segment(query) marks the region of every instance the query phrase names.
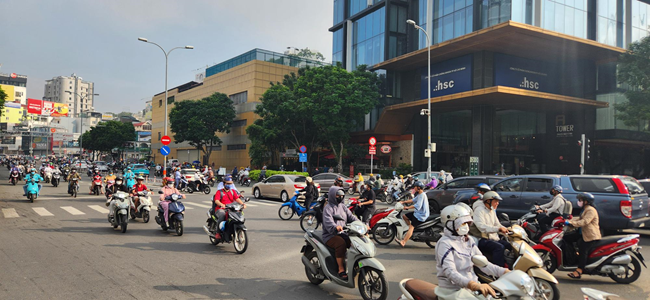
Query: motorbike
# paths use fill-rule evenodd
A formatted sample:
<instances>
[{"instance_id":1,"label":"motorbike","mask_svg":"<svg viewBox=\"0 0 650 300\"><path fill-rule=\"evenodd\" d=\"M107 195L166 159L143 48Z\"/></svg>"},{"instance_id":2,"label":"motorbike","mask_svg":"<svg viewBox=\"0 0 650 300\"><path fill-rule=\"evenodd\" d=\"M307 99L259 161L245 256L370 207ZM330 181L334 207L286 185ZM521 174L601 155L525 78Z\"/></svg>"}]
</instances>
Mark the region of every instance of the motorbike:
<instances>
[{"instance_id":1,"label":"motorbike","mask_svg":"<svg viewBox=\"0 0 650 300\"><path fill-rule=\"evenodd\" d=\"M43 176L45 183L50 183L52 177L52 173L50 172L44 172L44 176L45 174L44 178Z\"/></svg>"},{"instance_id":2,"label":"motorbike","mask_svg":"<svg viewBox=\"0 0 650 300\"><path fill-rule=\"evenodd\" d=\"M498 299L513 299L532 300L535 290L535 284L532 278L524 272L519 270L514 270L487 284L494 289ZM435 293L436 285L421 280L408 278L401 281L399 285L402 295L398 300L434 300L439 298ZM471 258L475 267L483 268L488 265L488 261L486 257L481 255L476 255ZM477 299L486 299L481 295L477 292L473 292ZM494 299L489 295L487 299Z\"/></svg>"},{"instance_id":3,"label":"motorbike","mask_svg":"<svg viewBox=\"0 0 650 300\"><path fill-rule=\"evenodd\" d=\"M371 228L371 233L374 228L375 228L377 223L382 219L388 216L395 209L387 208L383 208L381 209L377 209L374 214L373 214L369 223L369 227Z\"/></svg>"},{"instance_id":4,"label":"motorbike","mask_svg":"<svg viewBox=\"0 0 650 300\"><path fill-rule=\"evenodd\" d=\"M69 181L67 179L67 178L69 174L69 171L67 169L63 169L62 171L62 175L64 179L65 182Z\"/></svg>"},{"instance_id":5,"label":"motorbike","mask_svg":"<svg viewBox=\"0 0 650 300\"><path fill-rule=\"evenodd\" d=\"M355 288L355 277L359 275L357 284L359 292L364 300L377 299L386 300L388 295L388 284L384 274L385 268L375 257L376 249L374 244L367 236L367 226L358 220L345 225L343 232L347 234L351 241L351 246L347 252L346 265L347 281L338 276L338 266L332 249L327 247L324 243L320 232L310 231L304 232L305 244L300 251L302 255L301 260L305 267L306 276L311 283L317 285L327 279L336 284L349 288ZM344 220L340 215L334 215L334 220Z\"/></svg>"},{"instance_id":6,"label":"motorbike","mask_svg":"<svg viewBox=\"0 0 650 300\"><path fill-rule=\"evenodd\" d=\"M52 186L57 187L58 187L60 180L60 176L62 176L58 173L54 173L52 176L51 182Z\"/></svg>"},{"instance_id":7,"label":"motorbike","mask_svg":"<svg viewBox=\"0 0 650 300\"><path fill-rule=\"evenodd\" d=\"M221 224L217 224L217 218L212 207L207 213L208 217L207 222L207 226L203 226L204 230L209 237L212 244L217 245L220 243L229 243L233 242L233 244L237 254L242 254L246 251L248 246L247 229L244 224L245 220L242 204L235 202L226 205L226 215L225 220ZM217 228L219 228L222 234L220 239L216 239ZM245 198L244 202L248 202L250 198Z\"/></svg>"},{"instance_id":8,"label":"motorbike","mask_svg":"<svg viewBox=\"0 0 650 300\"><path fill-rule=\"evenodd\" d=\"M640 250L638 234L629 234L604 237L593 244L589 250L587 263L582 275L591 275L608 276L617 283L628 284L637 280L641 274L641 264L647 268ZM576 229L565 225L565 218L561 216L554 219L552 223L553 229L543 234L540 239L540 243L532 247L542 259L544 268L552 274L556 269L562 271L573 271L577 269L578 257L576 244L565 240L565 237L579 234ZM583 252L579 255L588 255Z\"/></svg>"},{"instance_id":9,"label":"motorbike","mask_svg":"<svg viewBox=\"0 0 650 300\"><path fill-rule=\"evenodd\" d=\"M11 184L15 186L17 183L20 177L20 175L18 171L13 171L12 173L11 171L11 176L10 178Z\"/></svg>"},{"instance_id":10,"label":"motorbike","mask_svg":"<svg viewBox=\"0 0 650 300\"><path fill-rule=\"evenodd\" d=\"M122 233L125 233L127 229L129 214L129 207L131 206L131 202L127 193L119 191L119 192L113 194L110 201L107 204L111 201L115 201L114 212L108 214L108 222L115 228L120 227Z\"/></svg>"},{"instance_id":11,"label":"motorbike","mask_svg":"<svg viewBox=\"0 0 650 300\"><path fill-rule=\"evenodd\" d=\"M300 221L301 229L306 232L306 231L311 230L311 231L315 230L319 227L322 222L322 216L324 207L327 203L327 195L321 195L318 199L314 201L315 205L312 206L310 210L304 213L300 216Z\"/></svg>"},{"instance_id":12,"label":"motorbike","mask_svg":"<svg viewBox=\"0 0 650 300\"><path fill-rule=\"evenodd\" d=\"M249 187L252 181L250 177L249 176L245 176L245 177L242 181L241 185L244 186Z\"/></svg>"},{"instance_id":13,"label":"motorbike","mask_svg":"<svg viewBox=\"0 0 650 300\"><path fill-rule=\"evenodd\" d=\"M182 176L180 180L178 190L183 192L190 193L190 194L194 192L194 189L189 185L188 180L184 177L186 176Z\"/></svg>"},{"instance_id":14,"label":"motorbike","mask_svg":"<svg viewBox=\"0 0 650 300\"><path fill-rule=\"evenodd\" d=\"M375 190L376 198L378 200L382 202L387 202L388 196L387 190L388 186L389 185L384 185L380 188ZM388 204L392 204L392 201L391 203Z\"/></svg>"},{"instance_id":15,"label":"motorbike","mask_svg":"<svg viewBox=\"0 0 650 300\"><path fill-rule=\"evenodd\" d=\"M303 207L298 201L298 196L304 196L305 191L304 190L296 190L293 197L288 201L282 204L278 212L280 219L285 220L290 220L294 215L301 216L315 205L316 205L316 201L312 202L311 206L308 208Z\"/></svg>"},{"instance_id":16,"label":"motorbike","mask_svg":"<svg viewBox=\"0 0 650 300\"><path fill-rule=\"evenodd\" d=\"M560 293L557 286L558 282L556 278L544 269L542 260L534 249L529 245L530 241L525 230L520 225L514 225L509 228L506 238L512 246L513 250L506 254L505 260L510 267L511 265L513 270L519 270L525 272L534 280L535 286L535 299L560 300ZM497 279L483 272L478 268L475 267L474 270L481 283L490 283Z\"/></svg>"},{"instance_id":17,"label":"motorbike","mask_svg":"<svg viewBox=\"0 0 650 300\"><path fill-rule=\"evenodd\" d=\"M31 179L26 182L27 188L27 199L32 203L38 198L39 194L39 190L38 185L39 181L32 179Z\"/></svg>"},{"instance_id":18,"label":"motorbike","mask_svg":"<svg viewBox=\"0 0 650 300\"><path fill-rule=\"evenodd\" d=\"M537 220L537 211L538 209L534 206L532 206L528 213L527 213L522 216L517 220L517 224L521 226L527 233L531 240L535 242L539 242L540 238L543 233L541 229L541 226Z\"/></svg>"},{"instance_id":19,"label":"motorbike","mask_svg":"<svg viewBox=\"0 0 650 300\"><path fill-rule=\"evenodd\" d=\"M139 198L139 205L136 211L135 203L132 198L132 204L130 208L130 215L133 220L137 218L142 218L144 223L148 223L150 219L150 214L152 203L149 191L143 191L136 193Z\"/></svg>"},{"instance_id":20,"label":"motorbike","mask_svg":"<svg viewBox=\"0 0 650 300\"><path fill-rule=\"evenodd\" d=\"M75 198L77 197L77 194L79 190L78 178L72 178L72 183L70 183L68 193Z\"/></svg>"},{"instance_id":21,"label":"motorbike","mask_svg":"<svg viewBox=\"0 0 650 300\"><path fill-rule=\"evenodd\" d=\"M408 231L409 227L402 217L402 212L405 208L401 203L397 203L392 211L384 218L377 222L372 232L373 239L380 245L387 245L394 241L396 236L400 241ZM418 242L425 242L429 247L433 248L435 247L434 243L438 241L442 236L443 230L444 228L440 220L440 215L436 214L431 214L427 220L415 228L411 240Z\"/></svg>"},{"instance_id":22,"label":"motorbike","mask_svg":"<svg viewBox=\"0 0 650 300\"><path fill-rule=\"evenodd\" d=\"M360 183L355 181L350 186L347 191L348 194L351 195L352 195L358 192L358 187Z\"/></svg>"},{"instance_id":23,"label":"motorbike","mask_svg":"<svg viewBox=\"0 0 650 300\"><path fill-rule=\"evenodd\" d=\"M585 287L581 288L581 290L584 295L584 300L623 300L625 299L617 295L590 288L584 288Z\"/></svg>"},{"instance_id":24,"label":"motorbike","mask_svg":"<svg viewBox=\"0 0 650 300\"><path fill-rule=\"evenodd\" d=\"M105 187L105 191L111 190L109 189L115 184L115 180L111 179L109 180L108 180Z\"/></svg>"},{"instance_id":25,"label":"motorbike","mask_svg":"<svg viewBox=\"0 0 650 300\"><path fill-rule=\"evenodd\" d=\"M211 189L206 178L203 178L201 184L197 187L195 183L192 183L188 185L193 189L193 191L199 192L203 192L205 194L210 194L211 190Z\"/></svg>"},{"instance_id":26,"label":"motorbike","mask_svg":"<svg viewBox=\"0 0 650 300\"><path fill-rule=\"evenodd\" d=\"M182 236L184 228L183 225L185 207L180 200L182 196L178 194L173 194L166 197L165 200L170 201L168 205L168 217L169 227L167 227L167 223L164 218L164 210L159 201L158 206L158 214L155 218L158 225L160 225L163 231L167 231L169 229L175 229L177 236ZM163 193L159 190L159 194Z\"/></svg>"},{"instance_id":27,"label":"motorbike","mask_svg":"<svg viewBox=\"0 0 650 300\"><path fill-rule=\"evenodd\" d=\"M93 190L93 195L100 195L102 190L101 191L102 185L102 180L100 175L97 175L93 177L93 183L92 181L93 187L92 192Z\"/></svg>"}]
</instances>

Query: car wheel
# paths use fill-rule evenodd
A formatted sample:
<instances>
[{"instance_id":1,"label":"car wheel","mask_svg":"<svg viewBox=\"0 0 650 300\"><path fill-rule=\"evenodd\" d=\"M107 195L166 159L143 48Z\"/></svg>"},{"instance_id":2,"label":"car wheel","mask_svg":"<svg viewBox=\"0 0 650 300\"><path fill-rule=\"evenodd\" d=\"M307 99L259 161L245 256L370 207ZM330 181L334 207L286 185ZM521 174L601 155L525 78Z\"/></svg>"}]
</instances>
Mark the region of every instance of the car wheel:
<instances>
[{"instance_id":1,"label":"car wheel","mask_svg":"<svg viewBox=\"0 0 650 300\"><path fill-rule=\"evenodd\" d=\"M429 205L430 213L433 214L440 214L440 208L438 202L435 200L430 200Z\"/></svg>"},{"instance_id":2,"label":"car wheel","mask_svg":"<svg viewBox=\"0 0 650 300\"><path fill-rule=\"evenodd\" d=\"M286 191L282 191L281 196L282 203L283 202L287 202L289 199L288 193Z\"/></svg>"},{"instance_id":3,"label":"car wheel","mask_svg":"<svg viewBox=\"0 0 650 300\"><path fill-rule=\"evenodd\" d=\"M253 194L256 199L260 199L261 197L261 193L259 189L260 188L255 188Z\"/></svg>"}]
</instances>

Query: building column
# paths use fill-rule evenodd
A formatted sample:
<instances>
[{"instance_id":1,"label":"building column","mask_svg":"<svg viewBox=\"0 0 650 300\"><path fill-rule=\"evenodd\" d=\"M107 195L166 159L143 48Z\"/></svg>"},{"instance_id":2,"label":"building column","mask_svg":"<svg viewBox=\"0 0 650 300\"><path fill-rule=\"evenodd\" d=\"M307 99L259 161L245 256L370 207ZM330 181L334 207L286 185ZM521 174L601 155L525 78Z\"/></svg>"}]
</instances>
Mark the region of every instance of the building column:
<instances>
[{"instance_id":1,"label":"building column","mask_svg":"<svg viewBox=\"0 0 650 300\"><path fill-rule=\"evenodd\" d=\"M490 175L496 171L492 169L493 135L493 123L496 111L494 106L476 106L472 108L472 131L471 156L479 157L479 174L484 174L489 171Z\"/></svg>"}]
</instances>

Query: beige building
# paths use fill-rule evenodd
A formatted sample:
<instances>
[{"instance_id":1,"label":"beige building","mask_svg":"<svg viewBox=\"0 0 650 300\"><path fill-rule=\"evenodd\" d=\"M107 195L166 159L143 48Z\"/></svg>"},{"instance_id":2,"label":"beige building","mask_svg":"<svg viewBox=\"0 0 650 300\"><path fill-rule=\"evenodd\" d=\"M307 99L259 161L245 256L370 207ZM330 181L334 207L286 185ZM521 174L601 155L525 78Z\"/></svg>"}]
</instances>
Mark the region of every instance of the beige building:
<instances>
[{"instance_id":1,"label":"beige building","mask_svg":"<svg viewBox=\"0 0 650 300\"><path fill-rule=\"evenodd\" d=\"M323 65L321 62L305 59L259 49L255 49L206 69L205 77L202 83L193 81L168 90L168 113L174 106L174 102L201 99L217 92L227 94L234 103L237 115L230 134L218 134L222 142L222 146L214 148L209 161L217 167L221 166L230 169L250 165L250 158L248 152L251 143L246 133L246 127L254 122L258 117L254 112L255 108L263 94L270 86L270 82L281 82L286 74L297 71L299 67ZM164 92L154 96L152 103L152 151L156 163L163 163L163 157L159 151L161 146L160 139L164 134ZM201 160L201 152L187 143L174 144L174 135L169 126L169 135L173 142L168 146L172 149L167 159L177 159L181 162Z\"/></svg>"},{"instance_id":2,"label":"beige building","mask_svg":"<svg viewBox=\"0 0 650 300\"><path fill-rule=\"evenodd\" d=\"M71 76L59 76L47 81L46 82L44 90L44 100L60 103L68 104L70 113L73 116L78 116L81 111L94 111L94 82L85 81L80 77L73 73Z\"/></svg>"}]
</instances>

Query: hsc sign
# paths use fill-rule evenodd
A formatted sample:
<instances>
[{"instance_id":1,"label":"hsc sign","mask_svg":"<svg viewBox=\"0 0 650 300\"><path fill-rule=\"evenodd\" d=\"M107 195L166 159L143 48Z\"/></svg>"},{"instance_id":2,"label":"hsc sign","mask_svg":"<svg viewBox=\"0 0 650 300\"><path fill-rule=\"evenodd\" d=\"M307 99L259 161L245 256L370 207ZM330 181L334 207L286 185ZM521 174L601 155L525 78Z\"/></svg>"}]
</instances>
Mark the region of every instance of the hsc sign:
<instances>
[{"instance_id":1,"label":"hsc sign","mask_svg":"<svg viewBox=\"0 0 650 300\"><path fill-rule=\"evenodd\" d=\"M470 54L431 65L431 97L437 97L471 90L472 74L472 55ZM421 99L427 99L427 90L428 86L427 82L428 74L428 70L425 66L421 72Z\"/></svg>"}]
</instances>

